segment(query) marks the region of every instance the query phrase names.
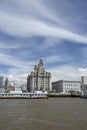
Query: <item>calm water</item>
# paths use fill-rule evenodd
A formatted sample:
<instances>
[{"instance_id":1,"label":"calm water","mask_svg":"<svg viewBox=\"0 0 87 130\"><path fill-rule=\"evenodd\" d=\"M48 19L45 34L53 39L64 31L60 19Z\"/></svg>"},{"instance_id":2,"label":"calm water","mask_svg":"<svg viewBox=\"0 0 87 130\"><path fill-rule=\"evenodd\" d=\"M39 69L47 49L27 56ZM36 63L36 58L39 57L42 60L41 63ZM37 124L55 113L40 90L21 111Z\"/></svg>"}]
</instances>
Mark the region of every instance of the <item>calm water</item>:
<instances>
[{"instance_id":1,"label":"calm water","mask_svg":"<svg viewBox=\"0 0 87 130\"><path fill-rule=\"evenodd\" d=\"M10 99L0 99L0 130L87 130L87 99L73 98L51 98L49 99Z\"/></svg>"}]
</instances>

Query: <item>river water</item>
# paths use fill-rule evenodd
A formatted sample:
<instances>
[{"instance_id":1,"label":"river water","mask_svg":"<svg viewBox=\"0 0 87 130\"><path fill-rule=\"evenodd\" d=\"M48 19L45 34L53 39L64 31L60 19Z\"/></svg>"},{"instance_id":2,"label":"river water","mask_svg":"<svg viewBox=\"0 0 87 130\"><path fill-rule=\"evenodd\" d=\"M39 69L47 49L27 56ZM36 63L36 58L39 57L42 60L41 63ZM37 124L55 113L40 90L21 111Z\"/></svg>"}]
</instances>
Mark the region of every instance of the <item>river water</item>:
<instances>
[{"instance_id":1,"label":"river water","mask_svg":"<svg viewBox=\"0 0 87 130\"><path fill-rule=\"evenodd\" d=\"M0 99L0 130L87 130L87 101L86 99L76 98L50 98L48 99Z\"/></svg>"}]
</instances>

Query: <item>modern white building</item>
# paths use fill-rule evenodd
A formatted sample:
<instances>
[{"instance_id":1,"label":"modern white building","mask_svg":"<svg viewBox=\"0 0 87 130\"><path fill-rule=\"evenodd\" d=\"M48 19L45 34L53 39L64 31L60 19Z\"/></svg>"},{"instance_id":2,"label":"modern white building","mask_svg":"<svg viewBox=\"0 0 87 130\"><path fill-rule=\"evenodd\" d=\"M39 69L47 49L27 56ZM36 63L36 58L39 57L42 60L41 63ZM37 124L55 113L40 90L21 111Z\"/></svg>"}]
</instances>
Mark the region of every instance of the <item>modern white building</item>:
<instances>
[{"instance_id":1,"label":"modern white building","mask_svg":"<svg viewBox=\"0 0 87 130\"><path fill-rule=\"evenodd\" d=\"M60 92L65 93L70 93L70 91L80 92L81 90L81 88L80 81L72 81L64 80L60 80L58 81L52 82L52 89L55 93L56 92L62 93Z\"/></svg>"},{"instance_id":2,"label":"modern white building","mask_svg":"<svg viewBox=\"0 0 87 130\"><path fill-rule=\"evenodd\" d=\"M27 90L30 91L40 90L43 91L51 91L51 83L50 85L51 76L50 72L45 71L44 66L43 60L41 58L38 65L39 66L35 65L33 72L32 70L29 76L28 74L27 81Z\"/></svg>"}]
</instances>

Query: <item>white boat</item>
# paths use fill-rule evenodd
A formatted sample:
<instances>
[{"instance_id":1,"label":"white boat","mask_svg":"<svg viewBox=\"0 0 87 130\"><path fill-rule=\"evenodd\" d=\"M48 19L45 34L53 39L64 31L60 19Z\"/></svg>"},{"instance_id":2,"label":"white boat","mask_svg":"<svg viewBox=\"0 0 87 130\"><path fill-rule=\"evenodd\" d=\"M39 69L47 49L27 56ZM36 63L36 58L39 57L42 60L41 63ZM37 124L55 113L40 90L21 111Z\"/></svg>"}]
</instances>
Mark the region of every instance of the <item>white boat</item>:
<instances>
[{"instance_id":1,"label":"white boat","mask_svg":"<svg viewBox=\"0 0 87 130\"><path fill-rule=\"evenodd\" d=\"M83 98L87 98L87 90L82 90L81 93L81 97Z\"/></svg>"},{"instance_id":2,"label":"white boat","mask_svg":"<svg viewBox=\"0 0 87 130\"><path fill-rule=\"evenodd\" d=\"M0 99L18 99L16 98L21 99L38 99L39 98L44 99L48 98L48 93L44 92L29 92L31 93L27 92L24 93L20 92L15 91L8 93L2 92L4 93L0 93Z\"/></svg>"}]
</instances>

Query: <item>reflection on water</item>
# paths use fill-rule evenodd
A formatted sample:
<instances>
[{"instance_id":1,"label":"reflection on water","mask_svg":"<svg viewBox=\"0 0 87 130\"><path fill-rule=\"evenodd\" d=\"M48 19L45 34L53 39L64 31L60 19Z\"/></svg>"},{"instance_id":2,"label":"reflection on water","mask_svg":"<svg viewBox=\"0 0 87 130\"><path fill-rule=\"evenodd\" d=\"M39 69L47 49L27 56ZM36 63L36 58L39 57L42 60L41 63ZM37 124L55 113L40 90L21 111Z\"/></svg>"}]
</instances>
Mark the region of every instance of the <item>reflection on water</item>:
<instances>
[{"instance_id":1,"label":"reflection on water","mask_svg":"<svg viewBox=\"0 0 87 130\"><path fill-rule=\"evenodd\" d=\"M49 99L10 99L0 99L0 130L86 130L87 128L87 101L86 99L74 98L51 98Z\"/></svg>"}]
</instances>

